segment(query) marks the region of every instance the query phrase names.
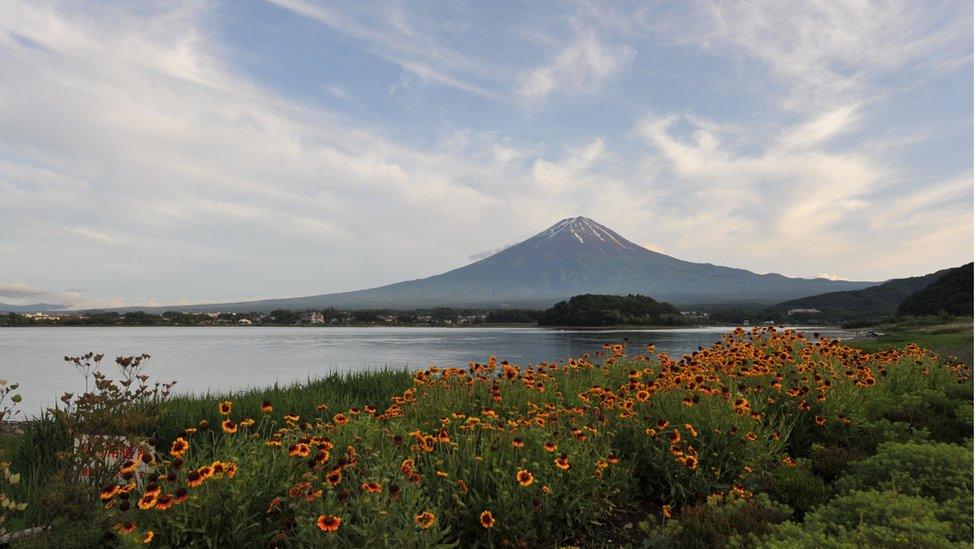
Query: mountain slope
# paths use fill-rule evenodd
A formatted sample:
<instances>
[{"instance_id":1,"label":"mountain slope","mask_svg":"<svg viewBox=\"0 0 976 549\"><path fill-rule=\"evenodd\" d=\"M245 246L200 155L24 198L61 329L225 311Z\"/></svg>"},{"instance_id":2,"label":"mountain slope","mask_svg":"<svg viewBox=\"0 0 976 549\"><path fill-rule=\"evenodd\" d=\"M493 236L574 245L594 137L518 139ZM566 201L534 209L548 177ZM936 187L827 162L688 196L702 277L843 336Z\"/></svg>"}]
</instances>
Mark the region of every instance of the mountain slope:
<instances>
[{"instance_id":1,"label":"mountain slope","mask_svg":"<svg viewBox=\"0 0 976 549\"><path fill-rule=\"evenodd\" d=\"M792 278L776 274L761 275L745 270L684 261L646 249L627 240L613 231L587 218L577 217L563 220L531 238L477 262L439 275L366 290L306 297L227 304L155 308L181 310L266 311L278 308L408 308L442 306L471 307L494 307L503 306L546 307L575 295L587 293L625 295L638 293L673 303L686 304L711 303L769 303L836 290L861 289L873 283Z\"/></svg>"},{"instance_id":2,"label":"mountain slope","mask_svg":"<svg viewBox=\"0 0 976 549\"><path fill-rule=\"evenodd\" d=\"M778 318L785 317L790 309L805 309L812 308L821 311L812 319L838 321L874 318L879 316L895 314L905 298L928 286L940 278L948 270L942 270L928 275L898 279L893 279L878 285L859 290L832 292L786 301L769 308L766 312L767 316Z\"/></svg>"},{"instance_id":3,"label":"mountain slope","mask_svg":"<svg viewBox=\"0 0 976 549\"><path fill-rule=\"evenodd\" d=\"M0 303L0 312L28 313L37 312L46 312L62 310L66 308L64 305L54 304L40 303L25 305L17 305Z\"/></svg>"},{"instance_id":4,"label":"mountain slope","mask_svg":"<svg viewBox=\"0 0 976 549\"><path fill-rule=\"evenodd\" d=\"M912 294L905 298L898 308L898 313L902 315L934 315L944 311L952 315L969 316L973 314L973 286L974 282L973 269L973 262L960 267L949 270L929 285Z\"/></svg>"}]
</instances>

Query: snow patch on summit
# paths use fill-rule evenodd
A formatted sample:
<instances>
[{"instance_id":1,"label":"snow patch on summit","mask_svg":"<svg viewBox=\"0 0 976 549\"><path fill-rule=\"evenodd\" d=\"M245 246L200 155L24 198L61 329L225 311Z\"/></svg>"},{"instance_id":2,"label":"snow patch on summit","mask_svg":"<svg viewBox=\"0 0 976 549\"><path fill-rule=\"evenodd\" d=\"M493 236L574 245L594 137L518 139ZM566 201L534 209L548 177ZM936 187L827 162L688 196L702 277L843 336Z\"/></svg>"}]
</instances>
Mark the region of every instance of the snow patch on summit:
<instances>
[{"instance_id":1,"label":"snow patch on summit","mask_svg":"<svg viewBox=\"0 0 976 549\"><path fill-rule=\"evenodd\" d=\"M630 242L617 234L596 222L586 217L576 217L562 220L529 240L535 248L553 245L565 239L567 243L572 242L575 246L588 247L603 253L634 253L647 252L646 248Z\"/></svg>"}]
</instances>

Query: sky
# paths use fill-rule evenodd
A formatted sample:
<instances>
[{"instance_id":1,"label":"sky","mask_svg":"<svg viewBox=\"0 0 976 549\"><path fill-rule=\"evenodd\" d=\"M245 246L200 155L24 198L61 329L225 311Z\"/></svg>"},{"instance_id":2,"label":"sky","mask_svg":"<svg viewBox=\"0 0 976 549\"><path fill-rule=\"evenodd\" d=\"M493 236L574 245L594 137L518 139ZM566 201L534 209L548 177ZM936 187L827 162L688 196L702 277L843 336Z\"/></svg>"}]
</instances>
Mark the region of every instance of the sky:
<instances>
[{"instance_id":1,"label":"sky","mask_svg":"<svg viewBox=\"0 0 976 549\"><path fill-rule=\"evenodd\" d=\"M923 274L973 260L973 3L859 0L694 2L333 2L302 0L114 2L0 0L0 303L45 302L77 307L180 304L308 295L353 290L437 274L536 234L564 217L589 216L638 244L679 258L794 276L876 280Z\"/></svg>"}]
</instances>

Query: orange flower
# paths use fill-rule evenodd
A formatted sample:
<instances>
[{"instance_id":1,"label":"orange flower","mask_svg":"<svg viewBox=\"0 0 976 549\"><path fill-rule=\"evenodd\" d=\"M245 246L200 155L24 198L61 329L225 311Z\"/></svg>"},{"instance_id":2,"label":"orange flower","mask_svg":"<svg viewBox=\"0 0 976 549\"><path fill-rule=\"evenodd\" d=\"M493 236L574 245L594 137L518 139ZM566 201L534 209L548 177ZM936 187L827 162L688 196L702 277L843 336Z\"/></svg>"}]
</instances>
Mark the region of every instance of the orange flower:
<instances>
[{"instance_id":1,"label":"orange flower","mask_svg":"<svg viewBox=\"0 0 976 549\"><path fill-rule=\"evenodd\" d=\"M642 389L636 392L635 396L638 401L643 402L647 401L650 397L650 392L645 389Z\"/></svg>"},{"instance_id":2,"label":"orange flower","mask_svg":"<svg viewBox=\"0 0 976 549\"><path fill-rule=\"evenodd\" d=\"M99 496L102 501L108 501L114 498L114 497L119 491L119 487L116 483L111 485L107 486L102 489Z\"/></svg>"},{"instance_id":3,"label":"orange flower","mask_svg":"<svg viewBox=\"0 0 976 549\"><path fill-rule=\"evenodd\" d=\"M340 468L337 468L332 470L326 475L325 479L327 483L331 486L335 486L339 484L342 480L342 472Z\"/></svg>"},{"instance_id":4,"label":"orange flower","mask_svg":"<svg viewBox=\"0 0 976 549\"><path fill-rule=\"evenodd\" d=\"M232 434L236 433L238 429L238 425L229 419L224 419L221 424L222 429L225 433Z\"/></svg>"},{"instance_id":5,"label":"orange flower","mask_svg":"<svg viewBox=\"0 0 976 549\"><path fill-rule=\"evenodd\" d=\"M187 485L192 488L196 488L203 484L205 480L204 476L200 472L196 471L191 471L187 477Z\"/></svg>"},{"instance_id":6,"label":"orange flower","mask_svg":"<svg viewBox=\"0 0 976 549\"><path fill-rule=\"evenodd\" d=\"M214 460L210 466L213 472L213 475L218 476L223 474L224 470L224 464L218 460Z\"/></svg>"},{"instance_id":7,"label":"orange flower","mask_svg":"<svg viewBox=\"0 0 976 549\"><path fill-rule=\"evenodd\" d=\"M555 452L558 448L558 447L555 443L550 441L545 443L544 446L545 451L550 452Z\"/></svg>"},{"instance_id":8,"label":"orange flower","mask_svg":"<svg viewBox=\"0 0 976 549\"><path fill-rule=\"evenodd\" d=\"M296 443L289 447L288 451L288 455L292 457L308 457L311 453L309 445L304 443Z\"/></svg>"},{"instance_id":9,"label":"orange flower","mask_svg":"<svg viewBox=\"0 0 976 549\"><path fill-rule=\"evenodd\" d=\"M414 521L420 528L425 529L429 528L435 524L436 520L436 516L432 512L428 511L424 511L414 516Z\"/></svg>"},{"instance_id":10,"label":"orange flower","mask_svg":"<svg viewBox=\"0 0 976 549\"><path fill-rule=\"evenodd\" d=\"M406 475L410 475L413 471L413 468L415 464L414 460L408 458L403 461L400 466L401 471Z\"/></svg>"},{"instance_id":11,"label":"orange flower","mask_svg":"<svg viewBox=\"0 0 976 549\"><path fill-rule=\"evenodd\" d=\"M668 436L671 445L673 446L678 444L681 440L681 436L678 430L674 429Z\"/></svg>"},{"instance_id":12,"label":"orange flower","mask_svg":"<svg viewBox=\"0 0 976 549\"><path fill-rule=\"evenodd\" d=\"M495 525L496 521L491 511L489 510L485 510L480 514L479 519L481 526L486 529L491 528Z\"/></svg>"},{"instance_id":13,"label":"orange flower","mask_svg":"<svg viewBox=\"0 0 976 549\"><path fill-rule=\"evenodd\" d=\"M149 509L155 507L157 502L157 497L156 493L151 492L143 495L138 502L138 508L144 510Z\"/></svg>"},{"instance_id":14,"label":"orange flower","mask_svg":"<svg viewBox=\"0 0 976 549\"><path fill-rule=\"evenodd\" d=\"M296 414L286 414L283 417L286 422L295 423L299 422L300 416Z\"/></svg>"},{"instance_id":15,"label":"orange flower","mask_svg":"<svg viewBox=\"0 0 976 549\"><path fill-rule=\"evenodd\" d=\"M125 461L120 468L120 475L124 476L133 474L138 468L138 463L131 459Z\"/></svg>"},{"instance_id":16,"label":"orange flower","mask_svg":"<svg viewBox=\"0 0 976 549\"><path fill-rule=\"evenodd\" d=\"M189 499L189 494L186 488L181 487L177 489L174 495L174 504L181 504Z\"/></svg>"},{"instance_id":17,"label":"orange flower","mask_svg":"<svg viewBox=\"0 0 976 549\"><path fill-rule=\"evenodd\" d=\"M190 446L184 438L180 437L173 441L171 446L170 455L178 458L183 456Z\"/></svg>"},{"instance_id":18,"label":"orange flower","mask_svg":"<svg viewBox=\"0 0 976 549\"><path fill-rule=\"evenodd\" d=\"M662 514L664 518L671 518L672 514L670 505L662 505Z\"/></svg>"},{"instance_id":19,"label":"orange flower","mask_svg":"<svg viewBox=\"0 0 976 549\"><path fill-rule=\"evenodd\" d=\"M527 470L523 469L517 472L516 477L517 482L523 487L527 487L534 483L534 477L532 473Z\"/></svg>"},{"instance_id":20,"label":"orange flower","mask_svg":"<svg viewBox=\"0 0 976 549\"><path fill-rule=\"evenodd\" d=\"M161 511L167 510L175 504L175 499L172 495L169 494L158 497L157 502L155 508Z\"/></svg>"},{"instance_id":21,"label":"orange flower","mask_svg":"<svg viewBox=\"0 0 976 549\"><path fill-rule=\"evenodd\" d=\"M154 532L151 530L147 530L144 534L142 538L141 537L140 542L144 544L147 544L152 543L151 542L154 537Z\"/></svg>"},{"instance_id":22,"label":"orange flower","mask_svg":"<svg viewBox=\"0 0 976 549\"><path fill-rule=\"evenodd\" d=\"M361 488L365 491L369 493L377 494L382 492L382 487L379 483L373 482L366 482L361 484Z\"/></svg>"},{"instance_id":23,"label":"orange flower","mask_svg":"<svg viewBox=\"0 0 976 549\"><path fill-rule=\"evenodd\" d=\"M230 414L232 410L233 403L230 401L224 401L218 404L218 412L222 415L226 416Z\"/></svg>"},{"instance_id":24,"label":"orange flower","mask_svg":"<svg viewBox=\"0 0 976 549\"><path fill-rule=\"evenodd\" d=\"M338 425L343 425L348 424L349 420L347 416L341 413L334 414L333 421Z\"/></svg>"},{"instance_id":25,"label":"orange flower","mask_svg":"<svg viewBox=\"0 0 976 549\"><path fill-rule=\"evenodd\" d=\"M512 446L516 448L520 448L524 447L524 441L520 438L517 437L512 440Z\"/></svg>"},{"instance_id":26,"label":"orange flower","mask_svg":"<svg viewBox=\"0 0 976 549\"><path fill-rule=\"evenodd\" d=\"M119 532L123 534L127 534L131 533L136 530L136 524L133 522L129 522L125 523L117 523L114 528Z\"/></svg>"},{"instance_id":27,"label":"orange flower","mask_svg":"<svg viewBox=\"0 0 976 549\"><path fill-rule=\"evenodd\" d=\"M338 531L343 520L339 517L334 515L320 515L316 522L317 527L324 532L329 533L334 533Z\"/></svg>"},{"instance_id":28,"label":"orange flower","mask_svg":"<svg viewBox=\"0 0 976 549\"><path fill-rule=\"evenodd\" d=\"M554 460L556 467L562 470L566 470L570 468L570 464L568 458L566 454L562 454Z\"/></svg>"},{"instance_id":29,"label":"orange flower","mask_svg":"<svg viewBox=\"0 0 976 549\"><path fill-rule=\"evenodd\" d=\"M271 402L266 400L262 403L261 409L262 413L268 414L272 412L273 412L273 406Z\"/></svg>"}]
</instances>

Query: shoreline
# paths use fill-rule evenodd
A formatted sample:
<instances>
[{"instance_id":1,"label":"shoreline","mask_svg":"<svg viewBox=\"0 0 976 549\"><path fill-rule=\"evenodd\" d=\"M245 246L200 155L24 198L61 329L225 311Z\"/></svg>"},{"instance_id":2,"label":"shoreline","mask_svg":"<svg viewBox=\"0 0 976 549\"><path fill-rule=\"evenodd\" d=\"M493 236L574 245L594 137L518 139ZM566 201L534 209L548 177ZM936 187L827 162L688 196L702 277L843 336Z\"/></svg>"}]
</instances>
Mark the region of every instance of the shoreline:
<instances>
[{"instance_id":1,"label":"shoreline","mask_svg":"<svg viewBox=\"0 0 976 549\"><path fill-rule=\"evenodd\" d=\"M273 328L306 328L329 329L364 328L450 329L455 330L493 328L535 329L550 331L580 330L587 331L677 330L714 328L733 330L737 328L750 329L757 327L763 328L771 326L781 329L825 329L851 331L866 331L872 328L847 329L839 325L797 325L765 324L743 325L719 324L702 324L675 326L671 325L592 325L584 326L562 325L544 326L528 323L493 323L473 325L433 325L411 324L355 324L333 325L307 324L278 324L244 325L231 324L221 325L78 325L48 324L0 326L0 330L7 329L36 328L235 328L250 329Z\"/></svg>"}]
</instances>

